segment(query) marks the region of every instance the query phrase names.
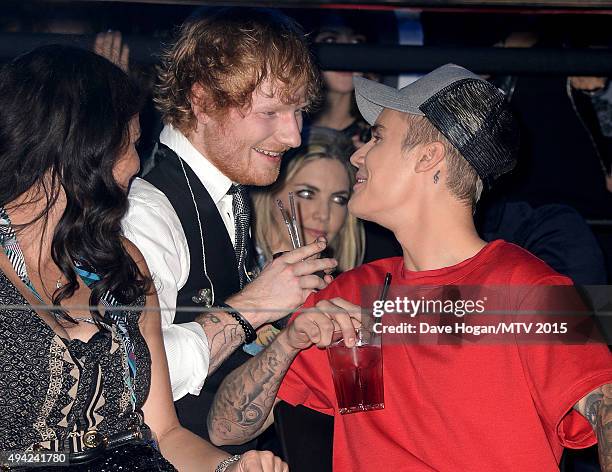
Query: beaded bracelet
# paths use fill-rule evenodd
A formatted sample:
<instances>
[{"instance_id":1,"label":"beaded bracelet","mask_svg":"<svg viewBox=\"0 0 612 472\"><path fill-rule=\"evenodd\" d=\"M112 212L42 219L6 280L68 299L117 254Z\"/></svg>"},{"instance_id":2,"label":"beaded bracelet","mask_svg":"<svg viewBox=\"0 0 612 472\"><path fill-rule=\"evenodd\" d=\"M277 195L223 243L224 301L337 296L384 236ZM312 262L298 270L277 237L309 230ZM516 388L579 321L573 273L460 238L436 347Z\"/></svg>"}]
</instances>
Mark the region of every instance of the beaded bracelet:
<instances>
[{"instance_id":1,"label":"beaded bracelet","mask_svg":"<svg viewBox=\"0 0 612 472\"><path fill-rule=\"evenodd\" d=\"M239 323L243 330L245 335L245 343L249 344L257 339L257 335L255 330L251 324L235 309L229 305L225 303L219 303L218 306L222 308L225 308L224 312L233 317Z\"/></svg>"},{"instance_id":2,"label":"beaded bracelet","mask_svg":"<svg viewBox=\"0 0 612 472\"><path fill-rule=\"evenodd\" d=\"M220 462L215 469L215 472L225 472L228 467L232 464L240 460L241 456L239 455L235 455L230 457L229 457Z\"/></svg>"}]
</instances>

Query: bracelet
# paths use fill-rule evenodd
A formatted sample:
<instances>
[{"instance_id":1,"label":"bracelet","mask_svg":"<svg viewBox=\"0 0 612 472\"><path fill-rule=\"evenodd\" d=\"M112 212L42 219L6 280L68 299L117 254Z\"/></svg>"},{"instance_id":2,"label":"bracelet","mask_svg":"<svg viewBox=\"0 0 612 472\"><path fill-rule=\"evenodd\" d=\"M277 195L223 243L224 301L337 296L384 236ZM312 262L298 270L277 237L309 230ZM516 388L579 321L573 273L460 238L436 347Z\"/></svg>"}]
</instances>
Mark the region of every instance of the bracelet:
<instances>
[{"instance_id":1,"label":"bracelet","mask_svg":"<svg viewBox=\"0 0 612 472\"><path fill-rule=\"evenodd\" d=\"M226 313L233 317L239 323L243 330L245 335L245 344L249 344L257 339L257 334L251 323L246 320L239 312L229 305L225 303L219 303L218 306L224 308Z\"/></svg>"},{"instance_id":2,"label":"bracelet","mask_svg":"<svg viewBox=\"0 0 612 472\"><path fill-rule=\"evenodd\" d=\"M581 92L591 98L597 97L602 96L605 90L605 87L600 87L602 88L590 89L577 89Z\"/></svg>"},{"instance_id":3,"label":"bracelet","mask_svg":"<svg viewBox=\"0 0 612 472\"><path fill-rule=\"evenodd\" d=\"M241 455L234 455L223 460L219 463L215 469L215 472L225 472L228 467L235 462L236 462L241 459Z\"/></svg>"}]
</instances>

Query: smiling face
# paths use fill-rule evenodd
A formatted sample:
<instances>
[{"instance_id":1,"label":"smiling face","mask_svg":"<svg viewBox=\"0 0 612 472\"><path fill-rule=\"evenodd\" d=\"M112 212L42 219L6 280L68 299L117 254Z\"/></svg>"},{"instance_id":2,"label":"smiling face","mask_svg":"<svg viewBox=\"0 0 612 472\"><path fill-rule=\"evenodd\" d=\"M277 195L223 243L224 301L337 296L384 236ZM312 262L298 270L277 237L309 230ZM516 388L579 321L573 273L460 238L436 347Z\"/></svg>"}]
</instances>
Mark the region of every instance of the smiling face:
<instances>
[{"instance_id":1,"label":"smiling face","mask_svg":"<svg viewBox=\"0 0 612 472\"><path fill-rule=\"evenodd\" d=\"M140 169L140 160L136 149L136 145L140 137L140 127L138 114L130 120L129 129L129 139L126 147L121 152L113 168L113 175L118 185L127 191L132 178L136 176Z\"/></svg>"},{"instance_id":2,"label":"smiling face","mask_svg":"<svg viewBox=\"0 0 612 472\"><path fill-rule=\"evenodd\" d=\"M350 181L346 167L337 160L322 157L306 162L274 197L283 201L285 208L289 208L288 192L293 192L296 198L295 200L302 227L305 242L311 242L321 235L325 236L331 244L344 224L348 213L347 206L350 193ZM283 222L281 221L280 212L273 212L278 234L283 237L282 246L290 249L291 244Z\"/></svg>"},{"instance_id":3,"label":"smiling face","mask_svg":"<svg viewBox=\"0 0 612 472\"><path fill-rule=\"evenodd\" d=\"M403 144L407 129L407 124L405 114L389 109L384 109L373 126L371 139L351 156L351 162L357 169L356 177L357 181L353 188L353 193L348 206L351 213L356 217L376 222L388 228L392 227L395 220L400 214L405 216L405 212L398 212L398 208L404 208L410 200L412 191L410 165L412 161L411 157L420 151L421 146L417 145L406 154L403 149Z\"/></svg>"},{"instance_id":4,"label":"smiling face","mask_svg":"<svg viewBox=\"0 0 612 472\"><path fill-rule=\"evenodd\" d=\"M253 94L250 108L243 110L232 108L218 115L207 116L204 124L199 128L201 147L204 156L224 174L234 182L249 185L265 186L273 183L277 179L283 153L289 149L300 145L301 141L300 133L302 128L302 111L306 104L304 89L299 91L292 103L283 103L276 88L267 79Z\"/></svg>"},{"instance_id":5,"label":"smiling face","mask_svg":"<svg viewBox=\"0 0 612 472\"><path fill-rule=\"evenodd\" d=\"M315 42L319 43L338 44L355 44L365 42L365 36L355 33L350 27L342 26L324 26L315 38ZM326 89L331 92L342 93L351 93L354 89L352 79L354 75L361 75L361 74L348 71L323 71L322 75L325 83Z\"/></svg>"}]
</instances>

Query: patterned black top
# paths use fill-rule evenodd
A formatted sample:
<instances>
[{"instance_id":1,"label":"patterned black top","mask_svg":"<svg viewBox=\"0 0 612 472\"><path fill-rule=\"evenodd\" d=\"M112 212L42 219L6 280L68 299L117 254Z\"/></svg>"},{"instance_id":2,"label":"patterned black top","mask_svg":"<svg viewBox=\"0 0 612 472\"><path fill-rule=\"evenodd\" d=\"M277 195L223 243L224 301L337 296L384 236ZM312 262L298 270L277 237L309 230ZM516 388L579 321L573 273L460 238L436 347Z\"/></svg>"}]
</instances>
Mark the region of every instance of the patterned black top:
<instances>
[{"instance_id":1,"label":"patterned black top","mask_svg":"<svg viewBox=\"0 0 612 472\"><path fill-rule=\"evenodd\" d=\"M0 305L24 305L24 309L0 309L0 419L0 450L14 450L27 451L38 445L50 450L83 451L82 437L85 432L93 429L104 435L110 435L126 431L135 419L129 389L124 380L127 362L126 351L114 325L111 330L97 332L88 342L60 338L30 307L28 303L8 278L0 270ZM139 330L138 321L144 301L143 296L135 305L135 309L126 313L129 338L133 342L138 375L135 380L136 412L140 411L150 387L150 354L146 343Z\"/></svg>"}]
</instances>

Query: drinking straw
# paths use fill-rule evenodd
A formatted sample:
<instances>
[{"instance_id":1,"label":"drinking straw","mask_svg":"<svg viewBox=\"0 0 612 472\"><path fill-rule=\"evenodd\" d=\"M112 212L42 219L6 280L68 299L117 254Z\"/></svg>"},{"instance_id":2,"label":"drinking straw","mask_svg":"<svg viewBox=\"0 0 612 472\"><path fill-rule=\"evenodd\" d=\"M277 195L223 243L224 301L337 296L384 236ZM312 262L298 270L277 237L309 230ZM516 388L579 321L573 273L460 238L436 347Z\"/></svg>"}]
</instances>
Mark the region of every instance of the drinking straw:
<instances>
[{"instance_id":1,"label":"drinking straw","mask_svg":"<svg viewBox=\"0 0 612 472\"><path fill-rule=\"evenodd\" d=\"M294 232L296 238L297 246L300 247L302 246L301 237L300 239L301 229L297 217L296 204L295 206L294 196L293 192L289 192L288 195L290 205L291 213L291 220Z\"/></svg>"},{"instance_id":2,"label":"drinking straw","mask_svg":"<svg viewBox=\"0 0 612 472\"><path fill-rule=\"evenodd\" d=\"M381 301L385 301L387 297L388 292L392 278L392 274L389 272L387 272L385 277L381 294L379 300Z\"/></svg>"},{"instance_id":3,"label":"drinking straw","mask_svg":"<svg viewBox=\"0 0 612 472\"><path fill-rule=\"evenodd\" d=\"M293 231L293 227L286 213L282 200L278 199L277 198L276 202L288 231L291 241L294 250L298 247L298 243Z\"/></svg>"}]
</instances>

